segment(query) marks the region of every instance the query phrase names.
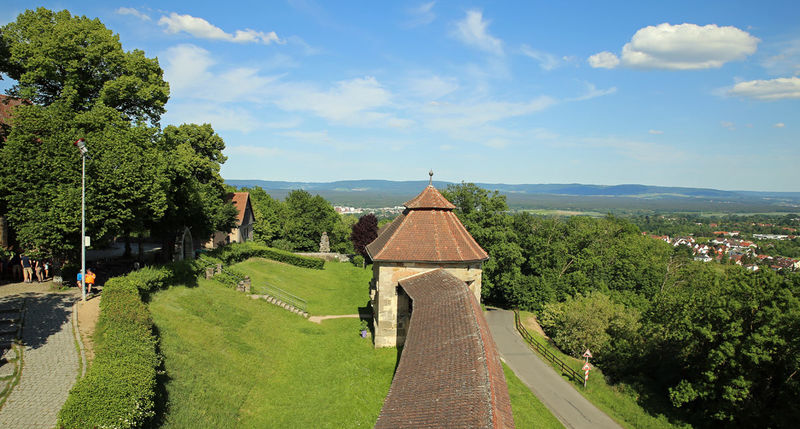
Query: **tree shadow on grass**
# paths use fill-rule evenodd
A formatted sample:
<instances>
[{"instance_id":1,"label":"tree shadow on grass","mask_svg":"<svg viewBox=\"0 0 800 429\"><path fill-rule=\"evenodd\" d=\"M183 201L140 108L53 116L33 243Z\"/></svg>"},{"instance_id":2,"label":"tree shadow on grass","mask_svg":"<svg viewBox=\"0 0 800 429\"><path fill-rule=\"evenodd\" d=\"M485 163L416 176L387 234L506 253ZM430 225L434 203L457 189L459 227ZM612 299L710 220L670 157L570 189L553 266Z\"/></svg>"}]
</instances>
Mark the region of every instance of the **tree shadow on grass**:
<instances>
[{"instance_id":1,"label":"tree shadow on grass","mask_svg":"<svg viewBox=\"0 0 800 429\"><path fill-rule=\"evenodd\" d=\"M158 428L164 425L166 417L169 411L169 399L166 385L171 379L166 371L164 358L160 348L160 343L156 344L156 353L163 358L161 363L156 370L156 384L154 394L154 415L145 426L148 428ZM153 334L160 339L160 332L157 326L153 325Z\"/></svg>"}]
</instances>

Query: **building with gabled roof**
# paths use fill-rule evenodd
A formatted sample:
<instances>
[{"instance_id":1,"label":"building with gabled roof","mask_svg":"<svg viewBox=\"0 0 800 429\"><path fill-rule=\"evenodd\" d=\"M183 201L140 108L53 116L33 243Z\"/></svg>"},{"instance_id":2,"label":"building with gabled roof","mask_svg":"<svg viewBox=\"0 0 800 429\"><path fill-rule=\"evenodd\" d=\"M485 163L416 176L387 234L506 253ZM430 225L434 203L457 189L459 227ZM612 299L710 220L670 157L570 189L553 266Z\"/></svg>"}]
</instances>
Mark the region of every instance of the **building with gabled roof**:
<instances>
[{"instance_id":1,"label":"building with gabled roof","mask_svg":"<svg viewBox=\"0 0 800 429\"><path fill-rule=\"evenodd\" d=\"M255 220L251 202L250 201L249 192L234 192L226 195L226 200L234 205L237 211L236 225L230 232L218 231L214 233L209 241L205 243L204 247L212 249L230 243L242 243L253 239L254 225Z\"/></svg>"},{"instance_id":2,"label":"building with gabled roof","mask_svg":"<svg viewBox=\"0 0 800 429\"><path fill-rule=\"evenodd\" d=\"M489 257L468 232L453 211L455 207L430 183L419 195L404 204L406 208L392 223L382 229L374 241L365 247L373 263L373 279L370 290L370 297L374 315L375 347L389 347L402 345L406 337L411 310L411 301L401 286L401 279L441 268L464 283L476 300L480 303L482 265Z\"/></svg>"}]
</instances>

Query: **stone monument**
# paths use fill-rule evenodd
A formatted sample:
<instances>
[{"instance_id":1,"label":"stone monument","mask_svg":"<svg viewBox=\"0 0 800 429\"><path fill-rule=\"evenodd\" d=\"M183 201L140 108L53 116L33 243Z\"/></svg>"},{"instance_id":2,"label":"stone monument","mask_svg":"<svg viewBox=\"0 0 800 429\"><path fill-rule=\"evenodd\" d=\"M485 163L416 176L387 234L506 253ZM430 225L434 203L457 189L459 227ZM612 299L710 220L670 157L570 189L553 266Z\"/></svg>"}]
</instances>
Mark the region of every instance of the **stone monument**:
<instances>
[{"instance_id":1,"label":"stone monument","mask_svg":"<svg viewBox=\"0 0 800 429\"><path fill-rule=\"evenodd\" d=\"M319 252L322 253L329 253L330 251L330 246L329 239L327 233L328 232L323 232L322 236L321 237L319 248Z\"/></svg>"}]
</instances>

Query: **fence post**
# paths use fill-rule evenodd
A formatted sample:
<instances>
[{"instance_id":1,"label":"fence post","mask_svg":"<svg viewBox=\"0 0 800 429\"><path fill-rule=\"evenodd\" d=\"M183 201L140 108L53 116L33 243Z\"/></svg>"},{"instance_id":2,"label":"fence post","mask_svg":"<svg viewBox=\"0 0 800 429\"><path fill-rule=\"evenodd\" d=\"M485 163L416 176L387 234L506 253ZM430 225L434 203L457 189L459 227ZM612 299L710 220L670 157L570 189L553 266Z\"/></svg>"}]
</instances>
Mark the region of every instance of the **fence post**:
<instances>
[{"instance_id":1,"label":"fence post","mask_svg":"<svg viewBox=\"0 0 800 429\"><path fill-rule=\"evenodd\" d=\"M215 273L216 274L221 274L222 272L222 265L223 264L220 263L216 264Z\"/></svg>"},{"instance_id":2,"label":"fence post","mask_svg":"<svg viewBox=\"0 0 800 429\"><path fill-rule=\"evenodd\" d=\"M251 281L249 276L245 276L243 281L244 285L244 292L248 294L251 293Z\"/></svg>"},{"instance_id":3,"label":"fence post","mask_svg":"<svg viewBox=\"0 0 800 429\"><path fill-rule=\"evenodd\" d=\"M213 277L214 273L214 268L212 267L207 267L205 270L205 277L206 279L210 279Z\"/></svg>"}]
</instances>

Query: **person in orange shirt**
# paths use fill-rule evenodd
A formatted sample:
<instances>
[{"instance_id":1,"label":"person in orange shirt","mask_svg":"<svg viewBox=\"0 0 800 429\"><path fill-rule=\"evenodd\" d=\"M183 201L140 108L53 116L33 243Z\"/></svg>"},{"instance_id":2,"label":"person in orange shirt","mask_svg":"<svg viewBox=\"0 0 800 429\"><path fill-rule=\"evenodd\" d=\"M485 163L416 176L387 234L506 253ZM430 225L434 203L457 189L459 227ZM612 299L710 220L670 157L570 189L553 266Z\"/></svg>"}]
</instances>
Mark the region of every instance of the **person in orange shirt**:
<instances>
[{"instance_id":1,"label":"person in orange shirt","mask_svg":"<svg viewBox=\"0 0 800 429\"><path fill-rule=\"evenodd\" d=\"M86 275L86 279L85 281L87 289L86 295L91 294L92 288L94 285L96 277L95 273L90 269L87 269Z\"/></svg>"}]
</instances>

